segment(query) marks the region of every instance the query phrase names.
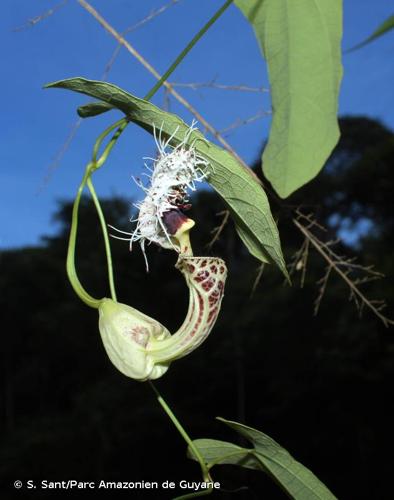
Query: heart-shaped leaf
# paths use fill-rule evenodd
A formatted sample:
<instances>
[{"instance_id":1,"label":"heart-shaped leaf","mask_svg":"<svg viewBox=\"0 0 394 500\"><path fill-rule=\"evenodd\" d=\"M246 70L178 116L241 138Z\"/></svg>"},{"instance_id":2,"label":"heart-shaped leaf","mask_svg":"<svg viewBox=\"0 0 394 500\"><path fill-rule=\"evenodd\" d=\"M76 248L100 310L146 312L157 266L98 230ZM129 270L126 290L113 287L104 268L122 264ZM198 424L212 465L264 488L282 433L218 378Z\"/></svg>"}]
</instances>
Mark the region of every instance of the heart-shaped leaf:
<instances>
[{"instance_id":1,"label":"heart-shaped leaf","mask_svg":"<svg viewBox=\"0 0 394 500\"><path fill-rule=\"evenodd\" d=\"M284 198L316 176L323 166L337 142L339 137L337 114L339 88L342 74L341 55L342 17L342 0L234 0L236 4L252 25L267 63L271 90L273 118L268 143L264 150L262 160L264 173L280 196Z\"/></svg>"}]
</instances>

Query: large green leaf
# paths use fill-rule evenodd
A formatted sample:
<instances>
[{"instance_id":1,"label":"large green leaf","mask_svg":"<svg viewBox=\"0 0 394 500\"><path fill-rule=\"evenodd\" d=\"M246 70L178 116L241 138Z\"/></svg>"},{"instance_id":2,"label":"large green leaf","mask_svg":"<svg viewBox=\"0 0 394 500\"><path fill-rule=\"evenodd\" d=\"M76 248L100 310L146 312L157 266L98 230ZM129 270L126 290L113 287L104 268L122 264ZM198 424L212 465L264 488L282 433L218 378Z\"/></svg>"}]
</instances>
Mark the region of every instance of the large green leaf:
<instances>
[{"instance_id":1,"label":"large green leaf","mask_svg":"<svg viewBox=\"0 0 394 500\"><path fill-rule=\"evenodd\" d=\"M347 51L348 52L358 49L364 46L385 34L391 30L394 29L394 15L392 15L384 21L370 36L358 44Z\"/></svg>"},{"instance_id":2,"label":"large green leaf","mask_svg":"<svg viewBox=\"0 0 394 500\"><path fill-rule=\"evenodd\" d=\"M342 0L234 0L236 4L251 23L264 55L267 63L270 83L273 115L269 139L262 158L264 173L280 196L286 197L317 175L338 141L339 131L337 120L338 95L342 72L341 57L342 13Z\"/></svg>"},{"instance_id":3,"label":"large green leaf","mask_svg":"<svg viewBox=\"0 0 394 500\"><path fill-rule=\"evenodd\" d=\"M250 170L243 166L229 153L211 142L207 141L199 131L194 131L189 138L188 143L193 144L198 153L208 160L210 164L207 180L224 200L232 212L236 214L235 221L237 230L251 253L262 261L276 263L285 275L288 277L281 249L278 231L272 216L266 194ZM82 93L100 100L107 104L99 107L96 102L79 108L79 114L85 117L94 115L109 109L108 105L118 108L126 114L129 119L153 134L155 128L161 130L163 138L172 136L171 144L175 145L184 140L185 136L189 129L188 125L175 115L164 111L147 101L140 99L112 84L80 78L73 78L48 84L48 88L62 88Z\"/></svg>"},{"instance_id":4,"label":"large green leaf","mask_svg":"<svg viewBox=\"0 0 394 500\"><path fill-rule=\"evenodd\" d=\"M297 500L335 500L336 498L320 480L308 469L298 462L282 447L267 435L257 430L239 423L219 418L218 419L233 429L253 444L253 449L244 448L227 442L208 439L198 439L193 442L209 467L220 464L232 464L251 469L261 470L267 473L293 498ZM197 459L189 446L188 453L189 458Z\"/></svg>"}]
</instances>

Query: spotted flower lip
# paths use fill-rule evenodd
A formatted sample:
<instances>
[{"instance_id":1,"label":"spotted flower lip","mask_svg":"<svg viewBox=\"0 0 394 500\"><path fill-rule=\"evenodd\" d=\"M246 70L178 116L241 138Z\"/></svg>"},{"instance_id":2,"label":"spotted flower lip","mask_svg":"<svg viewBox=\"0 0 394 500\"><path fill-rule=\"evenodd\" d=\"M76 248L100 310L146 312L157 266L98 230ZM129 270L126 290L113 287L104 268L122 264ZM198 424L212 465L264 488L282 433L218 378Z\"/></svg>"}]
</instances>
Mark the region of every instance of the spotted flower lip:
<instances>
[{"instance_id":1,"label":"spotted flower lip","mask_svg":"<svg viewBox=\"0 0 394 500\"><path fill-rule=\"evenodd\" d=\"M189 308L185 319L178 331L171 335L167 329L157 321L129 306L107 299L102 300L99 309L99 329L105 349L111 361L117 369L127 376L140 381L159 378L166 372L173 361L190 353L195 349L207 338L213 327L219 314L227 273L226 265L222 259L213 257L197 257L180 254L176 266L182 272L189 289Z\"/></svg>"},{"instance_id":2,"label":"spotted flower lip","mask_svg":"<svg viewBox=\"0 0 394 500\"><path fill-rule=\"evenodd\" d=\"M166 362L180 358L188 354L198 347L209 335L217 319L221 306L227 274L227 267L222 259L215 257L186 256L182 255L178 258L176 266L183 274L189 289L189 308L185 319L178 331L169 338L164 338L159 340L153 339L150 344L150 351L157 362Z\"/></svg>"}]
</instances>

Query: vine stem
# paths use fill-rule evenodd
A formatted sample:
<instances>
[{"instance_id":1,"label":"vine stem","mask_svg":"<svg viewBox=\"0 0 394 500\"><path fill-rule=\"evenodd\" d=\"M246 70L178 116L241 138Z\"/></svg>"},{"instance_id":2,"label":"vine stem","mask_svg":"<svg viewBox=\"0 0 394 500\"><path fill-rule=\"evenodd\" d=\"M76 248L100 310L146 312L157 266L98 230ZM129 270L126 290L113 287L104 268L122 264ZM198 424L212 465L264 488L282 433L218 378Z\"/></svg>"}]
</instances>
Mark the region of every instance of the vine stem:
<instances>
[{"instance_id":1,"label":"vine stem","mask_svg":"<svg viewBox=\"0 0 394 500\"><path fill-rule=\"evenodd\" d=\"M159 403L167 414L180 434L186 442L195 456L198 461L200 465L203 477L204 482L212 482L212 479L210 475L209 470L201 454L184 428L179 421L158 390L151 380L149 384L156 395ZM186 495L178 498L178 500L185 498L192 498L197 496L201 496L201 492L205 495L210 493L212 490L212 488L208 488L200 492L194 493L190 495Z\"/></svg>"},{"instance_id":2,"label":"vine stem","mask_svg":"<svg viewBox=\"0 0 394 500\"><path fill-rule=\"evenodd\" d=\"M117 300L115 287L114 282L112 258L108 233L107 226L101 206L92 182L90 173L87 179L87 186L89 190L91 195L99 218L105 245L105 250L107 261L108 278L111 296L112 300L116 302Z\"/></svg>"},{"instance_id":3,"label":"vine stem","mask_svg":"<svg viewBox=\"0 0 394 500\"><path fill-rule=\"evenodd\" d=\"M233 0L227 0L217 11L210 19L199 31L193 38L189 43L181 52L167 70L147 94L144 99L149 101L153 96L160 88L163 84L169 77L184 58L188 53L194 46L217 20L225 11L229 7Z\"/></svg>"},{"instance_id":4,"label":"vine stem","mask_svg":"<svg viewBox=\"0 0 394 500\"><path fill-rule=\"evenodd\" d=\"M83 287L77 275L75 264L75 258L76 240L78 225L79 207L82 194L91 173L92 164L88 164L83 178L78 190L73 206L71 227L69 241L66 264L66 269L69 280L75 292L82 301L90 307L98 308L101 301L92 297Z\"/></svg>"},{"instance_id":5,"label":"vine stem","mask_svg":"<svg viewBox=\"0 0 394 500\"><path fill-rule=\"evenodd\" d=\"M107 151L109 144L106 148L102 156L97 161L97 155L100 147L102 143L107 136L110 132L118 127L121 128L124 122L127 121L124 117L110 126L101 133L98 137L93 148L92 158L92 162L96 165L96 168L99 168L105 161L109 154L110 150L106 154L104 153Z\"/></svg>"}]
</instances>

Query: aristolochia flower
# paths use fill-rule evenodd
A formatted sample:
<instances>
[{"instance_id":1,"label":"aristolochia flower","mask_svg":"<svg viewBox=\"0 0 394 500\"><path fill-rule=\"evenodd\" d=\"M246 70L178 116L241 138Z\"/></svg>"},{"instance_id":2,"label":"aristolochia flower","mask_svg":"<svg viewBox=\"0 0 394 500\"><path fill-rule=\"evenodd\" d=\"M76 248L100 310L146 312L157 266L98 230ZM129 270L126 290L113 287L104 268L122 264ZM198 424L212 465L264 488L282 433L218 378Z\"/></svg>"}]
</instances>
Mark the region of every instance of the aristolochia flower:
<instances>
[{"instance_id":1,"label":"aristolochia flower","mask_svg":"<svg viewBox=\"0 0 394 500\"><path fill-rule=\"evenodd\" d=\"M185 320L177 332L172 335L163 325L133 308L105 298L99 306L99 328L104 345L111 362L125 375L138 380L157 379L166 372L171 362L192 352L207 338L219 314L227 272L225 262L219 258L209 257L194 257L190 243L189 233L195 222L187 217L180 211L188 207L188 190L195 190L195 183L203 180L205 176L202 167L208 167L208 162L196 154L194 148L186 145L194 126L184 136L184 141L171 151L167 152L172 136L165 142L154 134L160 155L153 162L150 178L150 187L145 187L138 183L146 193L145 199L137 205L139 212L136 228L133 233L126 233L130 238L130 245L135 241L139 241L145 256L145 241L157 243L163 247L175 249L179 254L176 266L184 276L189 290L189 307Z\"/></svg>"},{"instance_id":2,"label":"aristolochia flower","mask_svg":"<svg viewBox=\"0 0 394 500\"><path fill-rule=\"evenodd\" d=\"M176 333L171 335L163 325L133 308L116 302L110 299L104 299L101 303L99 309L99 327L104 346L110 359L117 369L127 376L137 380L155 379L161 377L167 370L171 362L188 354L198 347L206 338L214 325L218 315L223 295L227 271L224 261L218 258L210 257L197 257L180 255L176 266L183 274L189 289L189 306L187 315L182 325Z\"/></svg>"},{"instance_id":3,"label":"aristolochia flower","mask_svg":"<svg viewBox=\"0 0 394 500\"><path fill-rule=\"evenodd\" d=\"M152 166L145 165L151 174L146 174L149 179L149 186L144 186L141 181L134 179L138 186L142 188L146 195L143 201L135 204L139 211L135 230L131 233L116 230L129 236L129 238L116 238L130 241L130 250L134 241L139 241L146 261L145 246L146 241L155 243L165 248L175 249L178 253L182 253L177 240L173 238L174 233L169 228L169 224L165 222L171 218L171 212L179 214L181 210L189 208L188 192L196 190L195 183L203 181L206 176L205 170L210 166L207 161L197 154L193 146L187 145L191 134L195 128L193 123L181 142L174 148L170 148L170 143L178 130L166 141L163 140L161 131L157 135L154 127L154 136L158 151L157 159L147 158L152 161Z\"/></svg>"}]
</instances>

